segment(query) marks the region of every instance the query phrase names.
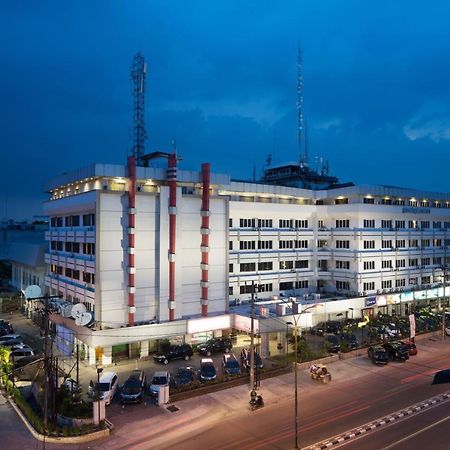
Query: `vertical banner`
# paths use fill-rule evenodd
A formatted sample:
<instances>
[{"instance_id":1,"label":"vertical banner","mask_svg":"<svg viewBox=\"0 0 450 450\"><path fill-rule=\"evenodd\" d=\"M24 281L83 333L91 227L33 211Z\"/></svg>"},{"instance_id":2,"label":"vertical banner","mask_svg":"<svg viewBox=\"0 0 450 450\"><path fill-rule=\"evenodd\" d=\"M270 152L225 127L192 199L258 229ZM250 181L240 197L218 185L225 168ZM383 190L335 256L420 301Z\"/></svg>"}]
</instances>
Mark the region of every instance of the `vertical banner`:
<instances>
[{"instance_id":1,"label":"vertical banner","mask_svg":"<svg viewBox=\"0 0 450 450\"><path fill-rule=\"evenodd\" d=\"M409 316L410 328L410 339L414 340L416 329L415 316L414 314L410 314Z\"/></svg>"}]
</instances>

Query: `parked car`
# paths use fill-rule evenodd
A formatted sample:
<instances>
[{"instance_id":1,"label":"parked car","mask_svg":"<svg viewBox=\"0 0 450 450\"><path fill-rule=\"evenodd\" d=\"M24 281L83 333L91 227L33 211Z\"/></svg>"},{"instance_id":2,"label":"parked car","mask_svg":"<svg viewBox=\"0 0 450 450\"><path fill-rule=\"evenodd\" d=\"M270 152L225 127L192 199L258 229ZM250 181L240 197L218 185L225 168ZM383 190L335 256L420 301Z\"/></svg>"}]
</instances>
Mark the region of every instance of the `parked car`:
<instances>
[{"instance_id":1,"label":"parked car","mask_svg":"<svg viewBox=\"0 0 450 450\"><path fill-rule=\"evenodd\" d=\"M108 405L111 403L116 392L118 387L118 380L116 372L104 372L101 376L98 384L94 385L94 392L93 390L94 395L99 392L101 399L105 400L105 404Z\"/></svg>"},{"instance_id":2,"label":"parked car","mask_svg":"<svg viewBox=\"0 0 450 450\"><path fill-rule=\"evenodd\" d=\"M185 386L191 384L195 379L195 374L194 370L190 367L185 367L187 368L180 368L172 378L171 376L171 384L176 387Z\"/></svg>"},{"instance_id":3,"label":"parked car","mask_svg":"<svg viewBox=\"0 0 450 450\"><path fill-rule=\"evenodd\" d=\"M121 389L120 396L122 404L127 403L137 403L142 401L143 394L145 390L146 384L146 378L145 373L141 370L135 370L131 372L128 378L125 382Z\"/></svg>"},{"instance_id":4,"label":"parked car","mask_svg":"<svg viewBox=\"0 0 450 450\"><path fill-rule=\"evenodd\" d=\"M15 362L26 357L33 356L34 356L34 352L33 351L30 347L25 347L27 348L17 348L11 351L10 355L10 359Z\"/></svg>"},{"instance_id":5,"label":"parked car","mask_svg":"<svg viewBox=\"0 0 450 450\"><path fill-rule=\"evenodd\" d=\"M13 326L9 323L11 322L1 319L0 320L0 336L8 335L9 334L13 334L14 332Z\"/></svg>"},{"instance_id":6,"label":"parked car","mask_svg":"<svg viewBox=\"0 0 450 450\"><path fill-rule=\"evenodd\" d=\"M244 348L241 352L241 363L244 369L245 368L248 372L250 368L250 354L251 356L249 349ZM254 354L254 368L257 369L257 368L262 369L263 367L263 363L259 354L255 351Z\"/></svg>"},{"instance_id":7,"label":"parked car","mask_svg":"<svg viewBox=\"0 0 450 450\"><path fill-rule=\"evenodd\" d=\"M380 345L376 345L368 348L368 356L372 361L375 364L383 365L388 364L388 355L384 347Z\"/></svg>"},{"instance_id":8,"label":"parked car","mask_svg":"<svg viewBox=\"0 0 450 450\"><path fill-rule=\"evenodd\" d=\"M239 363L235 355L231 353L227 353L229 354L224 354L223 357L222 361L223 369L224 374L229 375L233 375L237 376L241 374L240 364Z\"/></svg>"},{"instance_id":9,"label":"parked car","mask_svg":"<svg viewBox=\"0 0 450 450\"><path fill-rule=\"evenodd\" d=\"M12 348L12 347L21 348L28 347L27 344L23 343L21 340L17 339L10 339L12 340L5 341L1 343L0 342L0 346Z\"/></svg>"},{"instance_id":10,"label":"parked car","mask_svg":"<svg viewBox=\"0 0 450 450\"><path fill-rule=\"evenodd\" d=\"M217 375L216 374L216 369L214 365L213 360L210 358L202 358L201 360L200 371L200 381L204 382L209 381L215 380Z\"/></svg>"},{"instance_id":11,"label":"parked car","mask_svg":"<svg viewBox=\"0 0 450 450\"><path fill-rule=\"evenodd\" d=\"M389 359L394 360L405 361L409 359L409 352L408 347L399 341L395 341L391 342L387 342L382 344L386 351L388 355Z\"/></svg>"},{"instance_id":12,"label":"parked car","mask_svg":"<svg viewBox=\"0 0 450 450\"><path fill-rule=\"evenodd\" d=\"M3 346L4 344L5 343L12 340L17 340L21 341L22 339L21 335L17 334L5 334L7 335L3 335L0 339L0 346Z\"/></svg>"},{"instance_id":13,"label":"parked car","mask_svg":"<svg viewBox=\"0 0 450 450\"><path fill-rule=\"evenodd\" d=\"M409 355L412 356L417 355L418 352L416 344L412 342L408 341L399 341L403 344L407 346Z\"/></svg>"},{"instance_id":14,"label":"parked car","mask_svg":"<svg viewBox=\"0 0 450 450\"><path fill-rule=\"evenodd\" d=\"M341 342L345 342L346 345L351 349L356 349L358 346L358 342L357 338L355 334L346 333L342 333L340 337L341 338Z\"/></svg>"},{"instance_id":15,"label":"parked car","mask_svg":"<svg viewBox=\"0 0 450 450\"><path fill-rule=\"evenodd\" d=\"M210 339L205 343L198 345L197 350L199 353L210 357L212 353L216 353L221 352L228 353L232 348L232 344L230 338L226 337L219 337Z\"/></svg>"},{"instance_id":16,"label":"parked car","mask_svg":"<svg viewBox=\"0 0 450 450\"><path fill-rule=\"evenodd\" d=\"M323 334L325 333L329 333L338 334L341 330L342 325L340 321L329 321L325 322L320 322L311 328L310 331L311 334L315 334L321 336L325 335Z\"/></svg>"},{"instance_id":17,"label":"parked car","mask_svg":"<svg viewBox=\"0 0 450 450\"><path fill-rule=\"evenodd\" d=\"M149 386L149 394L152 396L158 396L161 387L169 385L170 381L170 376L169 372L165 371L156 371L153 376L152 381Z\"/></svg>"},{"instance_id":18,"label":"parked car","mask_svg":"<svg viewBox=\"0 0 450 450\"><path fill-rule=\"evenodd\" d=\"M154 360L157 362L167 364L171 361L176 359L180 359L189 360L193 355L193 351L191 346L187 344L180 345L171 345L165 350L158 352L154 355Z\"/></svg>"},{"instance_id":19,"label":"parked car","mask_svg":"<svg viewBox=\"0 0 450 450\"><path fill-rule=\"evenodd\" d=\"M329 352L332 353L336 353L340 351L340 344L339 340L337 336L333 334L325 334L325 342Z\"/></svg>"}]
</instances>

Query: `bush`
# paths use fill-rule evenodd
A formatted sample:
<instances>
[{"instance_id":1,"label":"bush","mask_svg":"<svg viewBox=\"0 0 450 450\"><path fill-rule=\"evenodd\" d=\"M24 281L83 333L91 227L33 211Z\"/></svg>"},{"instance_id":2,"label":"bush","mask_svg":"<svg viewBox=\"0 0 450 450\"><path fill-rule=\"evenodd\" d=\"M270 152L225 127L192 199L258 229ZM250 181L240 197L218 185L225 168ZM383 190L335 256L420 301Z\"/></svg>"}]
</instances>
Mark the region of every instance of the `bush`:
<instances>
[{"instance_id":1,"label":"bush","mask_svg":"<svg viewBox=\"0 0 450 450\"><path fill-rule=\"evenodd\" d=\"M27 418L29 422L33 427L38 432L42 434L44 431L44 427L42 419L35 413L28 402L22 396L19 390L16 388L15 395L15 402L19 408Z\"/></svg>"}]
</instances>

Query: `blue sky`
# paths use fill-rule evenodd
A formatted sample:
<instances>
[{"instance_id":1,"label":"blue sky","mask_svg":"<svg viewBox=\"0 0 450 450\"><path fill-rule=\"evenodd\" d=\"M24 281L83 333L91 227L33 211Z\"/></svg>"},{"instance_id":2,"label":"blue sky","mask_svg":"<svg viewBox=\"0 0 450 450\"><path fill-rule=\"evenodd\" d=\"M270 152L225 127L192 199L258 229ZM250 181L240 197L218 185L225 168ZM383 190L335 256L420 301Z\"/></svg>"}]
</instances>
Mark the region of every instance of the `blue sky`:
<instances>
[{"instance_id":1,"label":"blue sky","mask_svg":"<svg viewBox=\"0 0 450 450\"><path fill-rule=\"evenodd\" d=\"M259 174L269 153L275 163L298 159L296 112L296 62L298 41L302 44L304 64L304 112L309 124L311 166L318 155L329 160L330 172L342 181L402 186L450 193L447 173L450 161L450 45L450 2L382 1L149 1L64 1L3 1L0 6L0 54L2 66L0 73L0 142L3 177L0 192L0 218L6 215L20 220L41 212L43 183L50 177L96 162L123 163L131 147L132 103L129 69L136 51L144 52L148 65L146 107L147 151L169 150L175 138L183 169L197 169L202 162L211 161L213 171L229 173L235 179L251 178L254 164Z\"/></svg>"}]
</instances>

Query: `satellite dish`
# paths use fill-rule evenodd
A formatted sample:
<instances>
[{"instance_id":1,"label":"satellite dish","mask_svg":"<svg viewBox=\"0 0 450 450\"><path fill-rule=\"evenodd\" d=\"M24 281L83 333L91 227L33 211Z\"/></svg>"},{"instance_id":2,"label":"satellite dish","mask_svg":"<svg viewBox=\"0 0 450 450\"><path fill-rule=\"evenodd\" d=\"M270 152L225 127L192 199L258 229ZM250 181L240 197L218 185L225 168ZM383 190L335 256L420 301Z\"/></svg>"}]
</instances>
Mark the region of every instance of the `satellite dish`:
<instances>
[{"instance_id":1,"label":"satellite dish","mask_svg":"<svg viewBox=\"0 0 450 450\"><path fill-rule=\"evenodd\" d=\"M86 312L79 315L78 316L75 320L75 324L79 326L85 326L89 324L93 319L92 315L90 312Z\"/></svg>"},{"instance_id":2,"label":"satellite dish","mask_svg":"<svg viewBox=\"0 0 450 450\"><path fill-rule=\"evenodd\" d=\"M80 303L77 304L76 304L72 307L71 314L72 318L77 319L78 317L79 316L87 312L87 310L84 304Z\"/></svg>"},{"instance_id":3,"label":"satellite dish","mask_svg":"<svg viewBox=\"0 0 450 450\"><path fill-rule=\"evenodd\" d=\"M42 297L42 292L41 288L37 285L29 285L23 292L24 296L26 300Z\"/></svg>"}]
</instances>

